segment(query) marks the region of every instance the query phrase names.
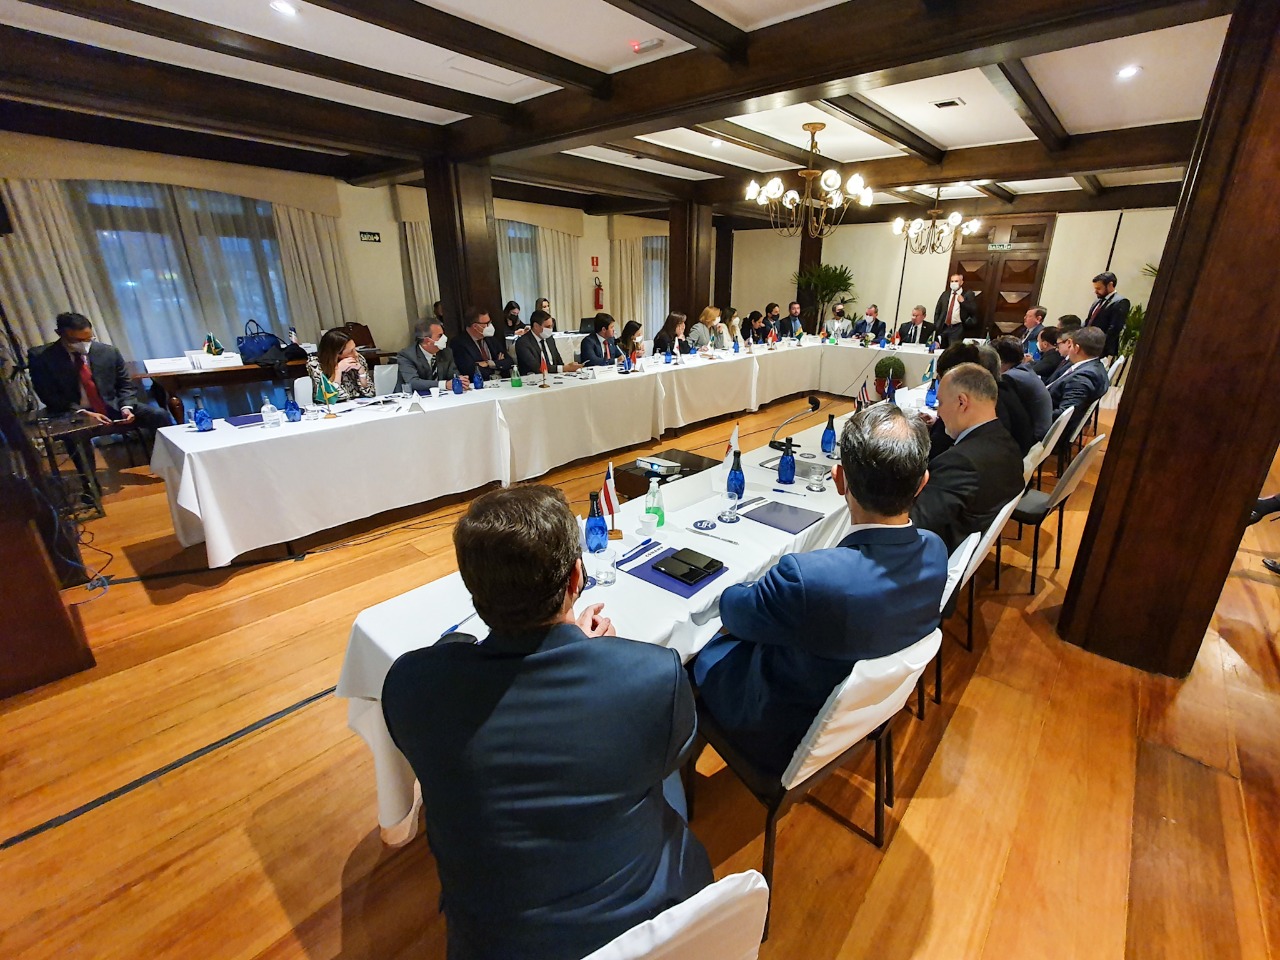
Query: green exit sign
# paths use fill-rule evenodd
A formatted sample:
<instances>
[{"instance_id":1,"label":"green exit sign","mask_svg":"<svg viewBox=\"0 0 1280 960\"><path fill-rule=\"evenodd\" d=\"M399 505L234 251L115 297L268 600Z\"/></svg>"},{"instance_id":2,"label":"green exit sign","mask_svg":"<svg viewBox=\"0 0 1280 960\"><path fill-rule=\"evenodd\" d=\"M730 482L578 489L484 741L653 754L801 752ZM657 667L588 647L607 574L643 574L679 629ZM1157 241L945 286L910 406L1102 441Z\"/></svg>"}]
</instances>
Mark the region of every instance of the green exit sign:
<instances>
[{"instance_id":1,"label":"green exit sign","mask_svg":"<svg viewBox=\"0 0 1280 960\"><path fill-rule=\"evenodd\" d=\"M1013 249L1013 243L991 243L987 245L989 251L1008 251Z\"/></svg>"}]
</instances>

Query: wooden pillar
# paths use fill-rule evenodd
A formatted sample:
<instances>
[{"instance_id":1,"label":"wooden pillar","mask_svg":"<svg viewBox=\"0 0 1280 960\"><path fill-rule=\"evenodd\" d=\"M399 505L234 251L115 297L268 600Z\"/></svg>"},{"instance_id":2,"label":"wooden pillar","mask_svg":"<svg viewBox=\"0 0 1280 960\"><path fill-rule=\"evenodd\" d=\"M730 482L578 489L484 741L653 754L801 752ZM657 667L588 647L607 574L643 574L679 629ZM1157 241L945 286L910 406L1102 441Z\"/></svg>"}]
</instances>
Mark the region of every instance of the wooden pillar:
<instances>
[{"instance_id":1,"label":"wooden pillar","mask_svg":"<svg viewBox=\"0 0 1280 960\"><path fill-rule=\"evenodd\" d=\"M669 310L685 313L691 323L711 301L712 210L710 206L684 201L675 201L670 204L669 261Z\"/></svg>"},{"instance_id":2,"label":"wooden pillar","mask_svg":"<svg viewBox=\"0 0 1280 960\"><path fill-rule=\"evenodd\" d=\"M801 241L797 273L802 272L807 268L821 263L823 242L821 237L816 238L810 237L806 229L800 236ZM810 290L797 287L795 299L800 303L805 330L810 333L817 333L818 324L817 311L818 306L816 298Z\"/></svg>"},{"instance_id":3,"label":"wooden pillar","mask_svg":"<svg viewBox=\"0 0 1280 960\"><path fill-rule=\"evenodd\" d=\"M1179 677L1190 672L1236 553L1248 515L1280 442L1280 366L1280 323L1258 322L1275 296L1275 274L1260 267L1280 245L1280 197L1274 173L1280 168L1280 5L1273 0L1241 0L1234 12L1125 389L1065 599L1059 627L1065 638L1089 650L1146 670Z\"/></svg>"},{"instance_id":4,"label":"wooden pillar","mask_svg":"<svg viewBox=\"0 0 1280 960\"><path fill-rule=\"evenodd\" d=\"M500 319L502 305L497 254L496 221L494 216L491 174L489 163L456 163L440 158L424 160L424 175L441 297L446 316L446 329L449 336L461 335L460 320L465 308L475 306L488 310L495 323Z\"/></svg>"},{"instance_id":5,"label":"wooden pillar","mask_svg":"<svg viewBox=\"0 0 1280 960\"><path fill-rule=\"evenodd\" d=\"M714 303L724 309L732 305L733 255L734 251L734 231L730 225L720 224L715 227L715 262Z\"/></svg>"}]
</instances>

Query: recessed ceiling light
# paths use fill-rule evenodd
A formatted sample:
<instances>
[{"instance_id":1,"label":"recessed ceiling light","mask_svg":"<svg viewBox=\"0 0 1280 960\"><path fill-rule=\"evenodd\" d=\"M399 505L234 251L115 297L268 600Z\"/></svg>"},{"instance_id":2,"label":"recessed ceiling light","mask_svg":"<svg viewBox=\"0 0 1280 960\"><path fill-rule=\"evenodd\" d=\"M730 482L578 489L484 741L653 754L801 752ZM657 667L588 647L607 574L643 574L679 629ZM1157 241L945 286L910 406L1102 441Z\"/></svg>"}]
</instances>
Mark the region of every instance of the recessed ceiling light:
<instances>
[{"instance_id":1,"label":"recessed ceiling light","mask_svg":"<svg viewBox=\"0 0 1280 960\"><path fill-rule=\"evenodd\" d=\"M664 45L664 40L661 38L652 38L652 39L641 41L631 41L630 45L634 53L641 54L656 50Z\"/></svg>"},{"instance_id":2,"label":"recessed ceiling light","mask_svg":"<svg viewBox=\"0 0 1280 960\"><path fill-rule=\"evenodd\" d=\"M722 146L722 140L717 138L713 138L710 142L710 146L714 148L718 148Z\"/></svg>"},{"instance_id":3,"label":"recessed ceiling light","mask_svg":"<svg viewBox=\"0 0 1280 960\"><path fill-rule=\"evenodd\" d=\"M286 0L271 0L270 8L283 15L291 17L296 16L297 12L297 8Z\"/></svg>"},{"instance_id":4,"label":"recessed ceiling light","mask_svg":"<svg viewBox=\"0 0 1280 960\"><path fill-rule=\"evenodd\" d=\"M1129 65L1120 69L1117 73L1117 79L1124 80L1132 79L1140 72L1142 68L1136 65Z\"/></svg>"}]
</instances>

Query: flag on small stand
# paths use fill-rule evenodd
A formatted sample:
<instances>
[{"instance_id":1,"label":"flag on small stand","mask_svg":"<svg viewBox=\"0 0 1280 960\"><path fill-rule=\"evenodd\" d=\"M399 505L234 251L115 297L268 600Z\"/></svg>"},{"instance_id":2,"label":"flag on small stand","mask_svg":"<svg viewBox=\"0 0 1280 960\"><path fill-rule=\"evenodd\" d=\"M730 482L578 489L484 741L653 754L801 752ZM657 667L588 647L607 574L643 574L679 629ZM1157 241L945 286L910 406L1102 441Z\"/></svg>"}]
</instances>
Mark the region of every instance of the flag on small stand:
<instances>
[{"instance_id":1,"label":"flag on small stand","mask_svg":"<svg viewBox=\"0 0 1280 960\"><path fill-rule=\"evenodd\" d=\"M542 354L540 361L540 367L539 369L542 376L542 381L539 387L548 387L547 379L548 369L546 355Z\"/></svg>"},{"instance_id":2,"label":"flag on small stand","mask_svg":"<svg viewBox=\"0 0 1280 960\"><path fill-rule=\"evenodd\" d=\"M731 467L734 452L740 450L739 439L739 424L736 423L726 447L726 452L724 460L724 464L727 469Z\"/></svg>"},{"instance_id":3,"label":"flag on small stand","mask_svg":"<svg viewBox=\"0 0 1280 960\"><path fill-rule=\"evenodd\" d=\"M612 462L609 462L603 484L599 495L599 499L602 510L607 513L610 519L610 528L609 539L621 539L623 536L622 532L617 530L615 517L618 506L617 496L612 473Z\"/></svg>"},{"instance_id":4,"label":"flag on small stand","mask_svg":"<svg viewBox=\"0 0 1280 960\"><path fill-rule=\"evenodd\" d=\"M868 406L872 403L871 396L869 392L867 381L865 379L858 396L859 407Z\"/></svg>"},{"instance_id":5,"label":"flag on small stand","mask_svg":"<svg viewBox=\"0 0 1280 960\"><path fill-rule=\"evenodd\" d=\"M933 380L935 376L934 372L935 368L936 358L931 360L930 365L923 377L921 383L927 383Z\"/></svg>"},{"instance_id":6,"label":"flag on small stand","mask_svg":"<svg viewBox=\"0 0 1280 960\"><path fill-rule=\"evenodd\" d=\"M885 388L885 397L888 402L896 405L896 388L894 378L891 373L886 379Z\"/></svg>"}]
</instances>

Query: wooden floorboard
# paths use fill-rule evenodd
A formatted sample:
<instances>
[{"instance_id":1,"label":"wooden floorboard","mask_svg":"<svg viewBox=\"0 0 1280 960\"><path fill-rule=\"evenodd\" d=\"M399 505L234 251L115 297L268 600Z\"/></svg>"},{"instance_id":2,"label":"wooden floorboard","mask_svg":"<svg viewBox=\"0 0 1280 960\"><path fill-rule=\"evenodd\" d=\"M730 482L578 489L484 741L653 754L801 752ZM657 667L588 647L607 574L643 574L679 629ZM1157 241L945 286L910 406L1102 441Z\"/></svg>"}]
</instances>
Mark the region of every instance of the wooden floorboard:
<instances>
[{"instance_id":1,"label":"wooden floorboard","mask_svg":"<svg viewBox=\"0 0 1280 960\"><path fill-rule=\"evenodd\" d=\"M1165 958L1275 956L1280 934L1280 579L1260 565L1264 556L1280 556L1280 523L1248 530L1196 667L1185 683L1149 677L1062 644L1053 631L1093 489L1089 476L1067 506L1062 570L1053 571L1056 522L1041 532L1041 583L1028 595L1032 535L1007 528L1000 591L991 558L980 569L974 653L964 651L965 603L945 628L945 703L929 704L923 723L904 711L894 722L898 795L883 852L812 803L796 806L780 823L771 936L763 958ZM345 703L329 694L207 755L0 852L0 958L444 958L444 928L434 863L424 839L392 852L379 843L371 757L345 724ZM394 511L298 541L303 560L287 560L281 546L242 557L260 564L201 571L202 551L182 548L172 536L163 485L136 468L112 472L106 517L87 525L116 577L148 576L80 606L99 667L0 703L0 842L76 808L334 684L351 622L360 609L454 570L451 530L467 496ZM761 864L764 811L710 750L701 758L695 831L709 849L718 877ZM734 417L612 455L569 465L548 476L582 509L607 463L670 447L720 456ZM817 789L821 802L863 829L872 825L871 758L867 753ZM806 406L797 398L739 418L745 449L763 445L776 423ZM1267 492L1280 491L1280 469L1273 469ZM72 589L70 603L94 595Z\"/></svg>"}]
</instances>

